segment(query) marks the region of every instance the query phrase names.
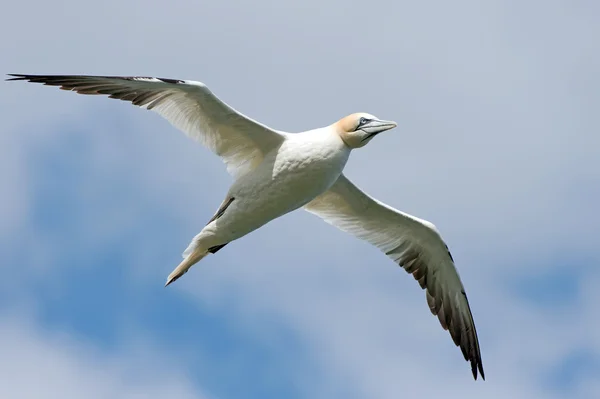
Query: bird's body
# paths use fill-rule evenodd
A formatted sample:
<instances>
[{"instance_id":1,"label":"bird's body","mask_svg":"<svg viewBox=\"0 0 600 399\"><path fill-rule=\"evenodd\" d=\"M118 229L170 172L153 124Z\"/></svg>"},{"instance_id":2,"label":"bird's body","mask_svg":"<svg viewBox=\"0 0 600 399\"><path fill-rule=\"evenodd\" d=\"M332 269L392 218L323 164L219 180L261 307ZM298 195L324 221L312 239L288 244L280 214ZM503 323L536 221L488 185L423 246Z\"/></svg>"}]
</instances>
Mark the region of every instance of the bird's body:
<instances>
[{"instance_id":1,"label":"bird's body","mask_svg":"<svg viewBox=\"0 0 600 399\"><path fill-rule=\"evenodd\" d=\"M285 140L265 156L261 164L246 174L239 177L231 186L221 207L227 207L220 217L214 217L194 239L190 245L187 254L191 253L194 249L202 251L225 244L242 237L270 221L305 205L333 185L342 172L350 154L350 150L333 129L328 127L297 134L284 134Z\"/></svg>"},{"instance_id":2,"label":"bird's body","mask_svg":"<svg viewBox=\"0 0 600 399\"><path fill-rule=\"evenodd\" d=\"M432 313L437 316L443 328L449 331L454 343L461 348L465 360L470 361L474 379L478 372L484 376L477 334L465 291L448 248L433 224L397 210L369 196L352 183L342 172L353 149L364 147L377 134L396 127L395 122L380 120L367 113L352 114L328 126L294 134L277 131L247 117L220 100L201 82L159 78L67 75L13 75L12 80L24 80L56 86L83 94L104 94L156 112L192 138L200 142L220 156L235 179L215 214L193 239L183 254L183 260L167 278L167 285L178 279L205 256L216 253L229 243L250 233L272 220L301 207L340 229L374 245L413 276L426 291L426 299Z\"/></svg>"}]
</instances>

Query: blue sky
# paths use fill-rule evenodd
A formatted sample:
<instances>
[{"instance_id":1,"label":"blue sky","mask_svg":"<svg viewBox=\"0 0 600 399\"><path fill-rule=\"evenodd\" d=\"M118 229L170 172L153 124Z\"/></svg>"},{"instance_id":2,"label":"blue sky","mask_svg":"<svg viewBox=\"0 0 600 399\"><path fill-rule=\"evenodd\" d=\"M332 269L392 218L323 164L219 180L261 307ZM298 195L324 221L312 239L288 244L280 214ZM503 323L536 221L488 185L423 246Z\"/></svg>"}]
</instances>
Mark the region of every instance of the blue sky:
<instances>
[{"instance_id":1,"label":"blue sky","mask_svg":"<svg viewBox=\"0 0 600 399\"><path fill-rule=\"evenodd\" d=\"M35 1L36 13L23 13L20 4L7 4L0 18L0 33L11 39L0 43L2 73L133 74L201 80L235 108L275 128L294 132L325 125L350 112L366 111L400 125L352 155L345 173L366 191L393 206L436 223L448 243L468 293L479 334L487 380L474 382L459 350L428 310L424 295L413 279L376 250L301 210L284 216L203 261L166 290L162 285L189 242L216 210L231 180L220 160L157 116L121 102L23 83L2 83L0 135L0 252L5 279L0 284L0 396L26 398L231 398L374 398L458 396L465 398L600 398L600 322L596 319L600 280L598 237L600 188L599 125L594 106L599 102L597 5L587 2L460 2L416 5L412 2L329 3L217 2L209 6L184 0L153 8L139 1L82 5L69 0L54 4Z\"/></svg>"}]
</instances>

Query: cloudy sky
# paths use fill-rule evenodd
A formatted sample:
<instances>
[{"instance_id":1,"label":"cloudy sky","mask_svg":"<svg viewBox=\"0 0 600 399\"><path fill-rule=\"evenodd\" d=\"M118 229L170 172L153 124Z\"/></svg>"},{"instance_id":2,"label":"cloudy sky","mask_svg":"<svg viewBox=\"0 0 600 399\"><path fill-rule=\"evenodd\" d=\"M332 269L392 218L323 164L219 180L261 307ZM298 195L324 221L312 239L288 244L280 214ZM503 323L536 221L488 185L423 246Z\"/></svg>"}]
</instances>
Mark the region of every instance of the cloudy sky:
<instances>
[{"instance_id":1,"label":"cloudy sky","mask_svg":"<svg viewBox=\"0 0 600 399\"><path fill-rule=\"evenodd\" d=\"M87 4L75 0L6 2L0 14L0 73L145 75L200 80L237 109L277 129L295 132L328 124L349 113L363 110L400 124L352 155L345 173L370 194L395 207L434 222L447 240L467 291L478 330L487 380L474 382L468 364L428 310L424 294L413 279L374 248L339 231L306 212L297 211L271 223L201 262L167 290L162 285L190 240L213 214L232 180L219 159L153 114L121 102L20 82L2 82L0 101L0 252L4 277L0 283L0 398L21 398L333 398L461 397L466 398L600 398L600 293L600 152L599 3L591 1L326 1L173 1L162 4L111 0Z\"/></svg>"}]
</instances>

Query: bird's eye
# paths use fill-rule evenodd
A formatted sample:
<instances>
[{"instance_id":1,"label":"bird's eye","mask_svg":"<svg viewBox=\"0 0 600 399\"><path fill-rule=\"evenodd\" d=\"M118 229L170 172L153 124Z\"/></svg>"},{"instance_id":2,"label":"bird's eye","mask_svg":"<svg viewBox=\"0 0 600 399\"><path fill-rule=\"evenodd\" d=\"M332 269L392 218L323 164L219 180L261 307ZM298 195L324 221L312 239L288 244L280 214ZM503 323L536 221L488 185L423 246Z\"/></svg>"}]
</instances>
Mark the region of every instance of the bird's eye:
<instances>
[{"instance_id":1,"label":"bird's eye","mask_svg":"<svg viewBox=\"0 0 600 399\"><path fill-rule=\"evenodd\" d=\"M361 117L359 123L361 125L365 124L368 120L364 117Z\"/></svg>"}]
</instances>

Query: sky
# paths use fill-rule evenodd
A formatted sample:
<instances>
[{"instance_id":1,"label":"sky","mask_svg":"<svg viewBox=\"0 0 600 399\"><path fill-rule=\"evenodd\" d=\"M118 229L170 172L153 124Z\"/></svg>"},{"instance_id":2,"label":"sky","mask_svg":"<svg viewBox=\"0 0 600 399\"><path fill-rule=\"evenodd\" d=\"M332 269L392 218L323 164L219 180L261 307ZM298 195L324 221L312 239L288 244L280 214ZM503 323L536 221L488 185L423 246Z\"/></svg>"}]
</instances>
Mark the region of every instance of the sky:
<instances>
[{"instance_id":1,"label":"sky","mask_svg":"<svg viewBox=\"0 0 600 399\"><path fill-rule=\"evenodd\" d=\"M20 82L0 83L0 266L5 277L0 282L0 398L281 398L395 398L399 397L524 398L600 398L600 322L598 318L600 275L600 144L597 106L600 102L599 2L588 1L352 1L252 2L175 0L161 5L138 1L35 1L4 3L0 17L0 73L137 75L199 80L236 109L278 130L297 132L330 124L349 113L364 111L399 124L352 154L344 173L365 191L392 206L435 223L450 247L469 299L479 336L486 381L474 381L467 362L427 307L424 293L413 279L378 250L298 209L209 256L169 288L163 287L167 274L181 261L181 253L216 210L232 180L220 160L155 114L118 101Z\"/></svg>"}]
</instances>

